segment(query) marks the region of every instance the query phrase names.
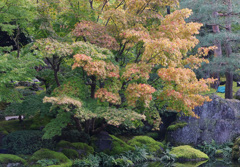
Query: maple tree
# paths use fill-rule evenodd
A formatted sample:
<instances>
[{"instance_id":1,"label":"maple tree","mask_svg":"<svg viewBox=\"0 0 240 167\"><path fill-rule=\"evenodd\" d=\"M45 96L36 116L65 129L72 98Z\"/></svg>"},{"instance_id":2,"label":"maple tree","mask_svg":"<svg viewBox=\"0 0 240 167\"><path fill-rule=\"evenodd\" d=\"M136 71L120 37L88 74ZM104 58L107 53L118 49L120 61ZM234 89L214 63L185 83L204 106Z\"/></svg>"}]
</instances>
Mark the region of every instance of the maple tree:
<instances>
[{"instance_id":1,"label":"maple tree","mask_svg":"<svg viewBox=\"0 0 240 167\"><path fill-rule=\"evenodd\" d=\"M198 39L193 35L197 34L202 24L196 23L186 23L184 19L191 15L191 10L188 9L178 10L165 17L156 14L150 16L147 9L153 8L157 5L159 1L148 3L144 1L125 1L125 7L118 6L113 8L114 4L107 3L108 5L105 10L102 10L102 19L107 21L106 28L110 34L113 34L120 47L115 57L116 62L118 63L120 68L112 68L114 75L113 83L119 81L119 87L113 91L108 85L104 85L97 89L94 97L100 99L100 101L108 101L111 105L122 106L126 105L125 100L129 106L139 107L138 102L143 102L144 108L149 107L154 98L159 102L168 102L169 109L180 110L189 115L197 117L191 110L198 105L202 105L204 101L211 101L208 97L201 96L199 93L204 92L208 90L208 83L215 81L212 79L203 80L205 79L198 80L192 70L183 68L187 65L193 68L199 67L202 62L208 62L203 58L212 48L201 48L197 55L188 56L186 53L197 45ZM73 70L77 67L81 67L87 72L88 76L95 76L97 80L103 83L112 77L105 75L108 73L106 69L104 61L92 60L90 56L78 54L74 56L74 60ZM93 37L97 32L90 32L90 23L82 22L83 27L76 26L74 33L78 32L79 35ZM158 72L159 78L164 82L163 89L151 86L149 80L154 79L149 76L154 70ZM154 27L148 23L146 19L153 18ZM170 78L168 81L166 78Z\"/></svg>"},{"instance_id":2,"label":"maple tree","mask_svg":"<svg viewBox=\"0 0 240 167\"><path fill-rule=\"evenodd\" d=\"M62 129L72 123L81 131L92 134L97 133L108 125L119 126L125 126L129 128L135 128L143 124L142 120L148 122L154 129L158 129L161 122L159 112L160 106L167 105L169 110L173 110L197 117L192 111L196 106L201 105L206 101L211 101L208 97L199 94L208 90L208 83L215 81L211 79L197 79L192 69L200 67L202 62L208 62L204 57L215 47L201 48L196 55L187 55L199 42L195 36L199 31L202 24L184 21L193 13L188 9L176 10L179 4L177 0L128 0L118 1L98 0L94 1L82 0L61 0L53 1L39 0L38 4L34 3L37 7L36 28L40 30L35 35L36 40L31 48L36 57L44 60L46 64L42 71L46 71L50 67L53 72L57 87L44 98L43 102L52 104L51 112L56 116L45 128L45 138L50 138L61 133ZM166 15L166 6L170 6L175 11L170 14ZM95 122L101 122L101 125L96 125ZM60 73L63 78L59 79Z\"/></svg>"}]
</instances>

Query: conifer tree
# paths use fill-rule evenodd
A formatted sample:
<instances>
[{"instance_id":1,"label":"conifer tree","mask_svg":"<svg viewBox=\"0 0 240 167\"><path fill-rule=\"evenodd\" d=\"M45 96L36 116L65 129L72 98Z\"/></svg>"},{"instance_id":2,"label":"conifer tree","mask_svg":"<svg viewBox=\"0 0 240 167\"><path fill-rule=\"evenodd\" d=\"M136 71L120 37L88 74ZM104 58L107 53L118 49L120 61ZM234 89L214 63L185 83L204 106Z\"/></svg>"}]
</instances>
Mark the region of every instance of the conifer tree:
<instances>
[{"instance_id":1,"label":"conifer tree","mask_svg":"<svg viewBox=\"0 0 240 167\"><path fill-rule=\"evenodd\" d=\"M239 11L240 5L238 0L203 0L195 1L183 0L181 3L181 7L183 8L187 7L192 9L194 13L190 19L196 21L203 23L204 25L199 36L200 46L209 46L214 45L217 47L214 51L215 56L209 65L207 69L211 70L211 73L215 75L215 78L219 78L219 73L225 74L226 78L226 83L225 98L231 99L233 96L232 88L233 84L233 74L239 67L240 62L236 46L240 39L240 37L237 33L237 31L232 31L232 26L237 24L240 20L240 15Z\"/></svg>"}]
</instances>

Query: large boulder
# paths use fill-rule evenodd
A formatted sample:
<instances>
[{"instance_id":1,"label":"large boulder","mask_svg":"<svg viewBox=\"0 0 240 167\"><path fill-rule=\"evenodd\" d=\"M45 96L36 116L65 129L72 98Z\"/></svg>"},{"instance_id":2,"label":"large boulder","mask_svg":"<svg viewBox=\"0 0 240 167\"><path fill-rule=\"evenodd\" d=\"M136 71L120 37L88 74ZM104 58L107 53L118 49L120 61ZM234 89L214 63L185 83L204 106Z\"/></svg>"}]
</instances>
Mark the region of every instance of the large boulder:
<instances>
[{"instance_id":1,"label":"large boulder","mask_svg":"<svg viewBox=\"0 0 240 167\"><path fill-rule=\"evenodd\" d=\"M194 108L194 112L200 117L199 119L191 117L185 116L179 117L177 121L180 122L186 122L185 126L178 128L175 130L168 131L167 137L170 142L176 145L181 145L185 144L189 145L194 145L196 146L203 143L203 141L209 143L213 140L218 144L222 144L226 142L230 142L240 134L240 128L239 130L240 122L240 101L235 99L228 99L226 100L214 95L211 102L207 102L202 106Z\"/></svg>"}]
</instances>

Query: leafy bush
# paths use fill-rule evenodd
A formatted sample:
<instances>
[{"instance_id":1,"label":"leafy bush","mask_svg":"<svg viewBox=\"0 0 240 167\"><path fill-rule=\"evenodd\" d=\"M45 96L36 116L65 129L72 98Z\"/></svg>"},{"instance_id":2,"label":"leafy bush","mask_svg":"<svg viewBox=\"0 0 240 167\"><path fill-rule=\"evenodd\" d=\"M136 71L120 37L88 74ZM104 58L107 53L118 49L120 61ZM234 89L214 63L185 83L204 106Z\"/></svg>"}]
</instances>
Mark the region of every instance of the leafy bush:
<instances>
[{"instance_id":1,"label":"leafy bush","mask_svg":"<svg viewBox=\"0 0 240 167\"><path fill-rule=\"evenodd\" d=\"M53 165L57 165L59 162L59 160L55 159L41 159L43 160L39 160L38 159L37 164L39 164L43 167Z\"/></svg>"},{"instance_id":2,"label":"leafy bush","mask_svg":"<svg viewBox=\"0 0 240 167\"><path fill-rule=\"evenodd\" d=\"M227 159L231 158L232 150L233 143L226 143L222 145L218 145L213 139L211 143L207 144L204 140L203 145L199 145L198 148L198 149L207 154L210 158L215 157L220 155L220 151L223 157L221 157Z\"/></svg>"},{"instance_id":3,"label":"leafy bush","mask_svg":"<svg viewBox=\"0 0 240 167\"><path fill-rule=\"evenodd\" d=\"M55 143L51 140L42 140L43 133L42 131L34 130L25 130L21 131L18 131L11 133L4 138L2 142L2 147L8 150L10 152L8 153L19 154L31 154L40 149L41 148L54 148Z\"/></svg>"},{"instance_id":4,"label":"leafy bush","mask_svg":"<svg viewBox=\"0 0 240 167\"><path fill-rule=\"evenodd\" d=\"M101 157L97 155L96 156L92 155L89 155L88 157L82 160L78 160L80 159L74 161L73 163L73 167L97 167L99 166L101 161Z\"/></svg>"}]
</instances>

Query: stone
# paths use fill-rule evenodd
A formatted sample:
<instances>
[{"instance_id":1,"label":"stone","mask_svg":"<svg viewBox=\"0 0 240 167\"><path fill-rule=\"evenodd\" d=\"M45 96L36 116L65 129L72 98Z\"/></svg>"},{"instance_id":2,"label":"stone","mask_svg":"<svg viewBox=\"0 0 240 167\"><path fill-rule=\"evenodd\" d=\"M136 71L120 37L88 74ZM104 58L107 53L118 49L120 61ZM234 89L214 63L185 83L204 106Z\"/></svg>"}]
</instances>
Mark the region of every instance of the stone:
<instances>
[{"instance_id":1,"label":"stone","mask_svg":"<svg viewBox=\"0 0 240 167\"><path fill-rule=\"evenodd\" d=\"M236 99L240 100L240 89L236 92L235 97Z\"/></svg>"},{"instance_id":2,"label":"stone","mask_svg":"<svg viewBox=\"0 0 240 167\"><path fill-rule=\"evenodd\" d=\"M101 152L107 150L111 150L112 148L112 139L107 132L103 131L101 132L97 135L96 140L94 138L93 140L96 147L96 151L99 152Z\"/></svg>"},{"instance_id":3,"label":"stone","mask_svg":"<svg viewBox=\"0 0 240 167\"><path fill-rule=\"evenodd\" d=\"M230 142L240 134L240 129L237 127L240 127L240 101L235 99L223 99L215 95L211 97L213 101L204 103L204 105L195 108L194 111L200 118L199 119L191 117L186 116L182 116L178 118L177 122L184 122L188 123L184 127L175 129L177 130L167 132L167 138L172 144L177 145L192 145L196 146L204 143L202 142L204 141L210 144L213 139L217 144L222 144L228 142Z\"/></svg>"}]
</instances>

